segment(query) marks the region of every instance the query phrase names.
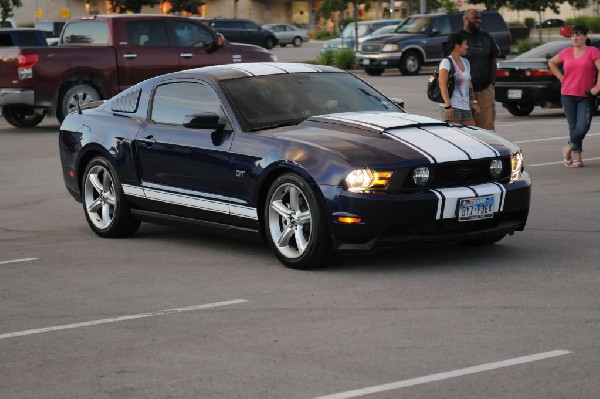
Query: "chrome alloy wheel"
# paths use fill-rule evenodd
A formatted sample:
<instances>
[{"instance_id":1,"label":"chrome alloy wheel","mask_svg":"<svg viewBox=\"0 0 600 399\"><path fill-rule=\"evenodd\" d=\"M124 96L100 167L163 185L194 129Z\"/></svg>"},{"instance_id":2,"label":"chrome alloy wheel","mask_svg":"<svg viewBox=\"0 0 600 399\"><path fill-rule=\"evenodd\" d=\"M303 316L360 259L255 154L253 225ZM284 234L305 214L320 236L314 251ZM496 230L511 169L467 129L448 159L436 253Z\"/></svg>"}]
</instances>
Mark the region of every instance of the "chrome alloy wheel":
<instances>
[{"instance_id":1,"label":"chrome alloy wheel","mask_svg":"<svg viewBox=\"0 0 600 399\"><path fill-rule=\"evenodd\" d=\"M268 221L269 233L276 248L285 258L294 259L301 257L307 249L309 245L313 228L313 222L310 207L306 196L299 187L291 183L285 183L276 188L269 201Z\"/></svg>"},{"instance_id":2,"label":"chrome alloy wheel","mask_svg":"<svg viewBox=\"0 0 600 399\"><path fill-rule=\"evenodd\" d=\"M110 227L117 212L117 200L113 178L107 169L101 165L95 165L89 170L85 180L84 195L85 206L89 219L97 229L105 230Z\"/></svg>"}]
</instances>

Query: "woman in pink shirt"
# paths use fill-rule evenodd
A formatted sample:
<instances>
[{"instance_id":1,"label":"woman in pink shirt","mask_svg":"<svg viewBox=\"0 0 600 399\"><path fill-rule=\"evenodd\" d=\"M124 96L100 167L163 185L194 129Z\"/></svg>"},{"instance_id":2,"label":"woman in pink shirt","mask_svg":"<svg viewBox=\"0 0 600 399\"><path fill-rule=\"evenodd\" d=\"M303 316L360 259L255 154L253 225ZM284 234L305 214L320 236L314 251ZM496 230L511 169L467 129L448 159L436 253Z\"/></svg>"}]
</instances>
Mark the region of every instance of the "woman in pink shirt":
<instances>
[{"instance_id":1,"label":"woman in pink shirt","mask_svg":"<svg viewBox=\"0 0 600 399\"><path fill-rule=\"evenodd\" d=\"M582 142L590 127L593 112L596 106L596 97L600 92L600 73L596 78L596 70L600 71L600 50L590 45L590 41L588 37L586 28L579 26L574 26L571 31L571 38L573 46L563 50L549 60L549 68L561 83L561 100L568 123L569 131L569 142L562 150L565 167L582 167ZM563 64L564 74L559 68L559 64Z\"/></svg>"}]
</instances>

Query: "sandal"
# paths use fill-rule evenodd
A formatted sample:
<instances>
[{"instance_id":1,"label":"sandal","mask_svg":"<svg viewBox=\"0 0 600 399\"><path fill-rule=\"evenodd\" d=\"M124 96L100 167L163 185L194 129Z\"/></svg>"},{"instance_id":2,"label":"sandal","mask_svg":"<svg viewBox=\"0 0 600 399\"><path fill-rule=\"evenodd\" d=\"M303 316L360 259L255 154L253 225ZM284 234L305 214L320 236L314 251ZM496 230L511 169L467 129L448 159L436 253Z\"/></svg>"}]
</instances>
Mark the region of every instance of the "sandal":
<instances>
[{"instance_id":1,"label":"sandal","mask_svg":"<svg viewBox=\"0 0 600 399\"><path fill-rule=\"evenodd\" d=\"M582 162L580 161L573 161L569 166L569 167L576 168L580 168L584 166Z\"/></svg>"},{"instance_id":2,"label":"sandal","mask_svg":"<svg viewBox=\"0 0 600 399\"><path fill-rule=\"evenodd\" d=\"M563 157L563 162L565 167L572 167L572 163L573 161L571 157L571 152L570 148L568 152L567 153L564 149L562 150L561 150Z\"/></svg>"}]
</instances>

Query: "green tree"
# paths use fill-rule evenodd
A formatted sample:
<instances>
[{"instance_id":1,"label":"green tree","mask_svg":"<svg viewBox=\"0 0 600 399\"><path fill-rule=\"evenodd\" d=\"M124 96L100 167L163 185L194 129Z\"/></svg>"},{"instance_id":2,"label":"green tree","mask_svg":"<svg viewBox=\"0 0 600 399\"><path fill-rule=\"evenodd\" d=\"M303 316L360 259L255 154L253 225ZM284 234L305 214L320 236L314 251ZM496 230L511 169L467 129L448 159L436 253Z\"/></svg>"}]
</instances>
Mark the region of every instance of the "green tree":
<instances>
[{"instance_id":1,"label":"green tree","mask_svg":"<svg viewBox=\"0 0 600 399\"><path fill-rule=\"evenodd\" d=\"M136 13L140 13L142 7L147 5L152 6L160 4L160 0L111 0L110 4L112 12L118 12L122 14L129 12Z\"/></svg>"},{"instance_id":2,"label":"green tree","mask_svg":"<svg viewBox=\"0 0 600 399\"><path fill-rule=\"evenodd\" d=\"M468 3L476 5L485 4L485 9L490 10L498 10L502 7L505 6L509 6L510 8L510 3L514 2L511 0L468 0ZM516 0L519 1L521 0Z\"/></svg>"},{"instance_id":3,"label":"green tree","mask_svg":"<svg viewBox=\"0 0 600 399\"><path fill-rule=\"evenodd\" d=\"M198 12L198 8L206 3L200 0L170 0L171 8L169 12L172 13L187 12L195 14L199 13Z\"/></svg>"},{"instance_id":4,"label":"green tree","mask_svg":"<svg viewBox=\"0 0 600 399\"><path fill-rule=\"evenodd\" d=\"M12 12L14 8L18 8L22 6L22 4L21 0L0 0L0 21L4 22L6 19L11 17L15 14Z\"/></svg>"}]
</instances>

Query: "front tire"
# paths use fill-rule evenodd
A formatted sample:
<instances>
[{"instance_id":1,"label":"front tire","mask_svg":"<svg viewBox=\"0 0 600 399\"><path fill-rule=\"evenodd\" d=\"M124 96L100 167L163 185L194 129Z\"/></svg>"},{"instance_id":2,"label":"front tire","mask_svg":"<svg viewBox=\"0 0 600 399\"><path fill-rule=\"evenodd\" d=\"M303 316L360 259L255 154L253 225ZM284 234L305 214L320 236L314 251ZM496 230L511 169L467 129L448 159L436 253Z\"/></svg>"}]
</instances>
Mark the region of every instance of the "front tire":
<instances>
[{"instance_id":1,"label":"front tire","mask_svg":"<svg viewBox=\"0 0 600 399\"><path fill-rule=\"evenodd\" d=\"M415 51L409 51L401 56L400 62L399 69L402 74L409 76L416 75L420 72L422 65L421 56Z\"/></svg>"},{"instance_id":2,"label":"front tire","mask_svg":"<svg viewBox=\"0 0 600 399\"><path fill-rule=\"evenodd\" d=\"M78 104L81 105L101 100L100 96L97 90L89 84L78 84L68 88L60 98L56 114L58 120L62 122L68 113L77 108Z\"/></svg>"},{"instance_id":3,"label":"front tire","mask_svg":"<svg viewBox=\"0 0 600 399\"><path fill-rule=\"evenodd\" d=\"M11 125L18 128L29 128L37 126L44 118L46 116L44 115L35 114L31 107L23 106L5 106L2 111L3 117L4 115L6 121Z\"/></svg>"},{"instance_id":4,"label":"front tire","mask_svg":"<svg viewBox=\"0 0 600 399\"><path fill-rule=\"evenodd\" d=\"M301 38L299 37L295 37L292 42L293 46L295 47L299 47L301 46L303 42Z\"/></svg>"},{"instance_id":5,"label":"front tire","mask_svg":"<svg viewBox=\"0 0 600 399\"><path fill-rule=\"evenodd\" d=\"M505 106L509 113L513 115L514 116L528 116L532 112L534 108L534 104L526 104L509 103L505 105Z\"/></svg>"},{"instance_id":6,"label":"front tire","mask_svg":"<svg viewBox=\"0 0 600 399\"><path fill-rule=\"evenodd\" d=\"M92 230L100 237L109 238L125 237L134 234L140 226L140 221L134 219L131 214L129 205L126 200L118 177L111 164L104 157L94 157L86 167L82 182L83 207L87 222Z\"/></svg>"},{"instance_id":7,"label":"front tire","mask_svg":"<svg viewBox=\"0 0 600 399\"><path fill-rule=\"evenodd\" d=\"M384 70L385 69L377 68L365 68L365 72L370 76L379 76L383 74Z\"/></svg>"},{"instance_id":8,"label":"front tire","mask_svg":"<svg viewBox=\"0 0 600 399\"><path fill-rule=\"evenodd\" d=\"M275 41L271 38L266 38L263 47L269 50L273 48L275 45Z\"/></svg>"},{"instance_id":9,"label":"front tire","mask_svg":"<svg viewBox=\"0 0 600 399\"><path fill-rule=\"evenodd\" d=\"M270 187L266 199L264 209L264 220L267 240L280 262L290 268L306 270L316 268L323 265L333 257L333 248L325 219L314 194L308 183L297 175L288 173L277 178Z\"/></svg>"}]
</instances>

